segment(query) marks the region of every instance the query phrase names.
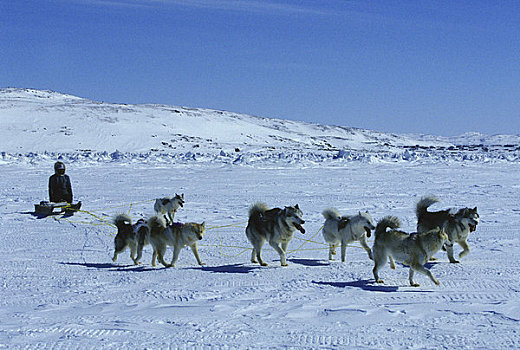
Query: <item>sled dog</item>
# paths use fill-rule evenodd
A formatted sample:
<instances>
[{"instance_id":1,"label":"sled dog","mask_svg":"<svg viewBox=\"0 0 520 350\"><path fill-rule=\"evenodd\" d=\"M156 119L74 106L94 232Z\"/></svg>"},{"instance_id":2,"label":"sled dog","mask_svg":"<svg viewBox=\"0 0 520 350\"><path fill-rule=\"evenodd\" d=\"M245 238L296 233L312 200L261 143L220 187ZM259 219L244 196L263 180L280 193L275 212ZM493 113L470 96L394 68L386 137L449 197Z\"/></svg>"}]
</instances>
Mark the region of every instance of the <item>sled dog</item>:
<instances>
[{"instance_id":1,"label":"sled dog","mask_svg":"<svg viewBox=\"0 0 520 350\"><path fill-rule=\"evenodd\" d=\"M163 214L163 215L167 214L169 219L169 223L173 223L174 216L177 211L179 207L183 207L184 203L184 194L179 195L175 193L175 196L171 198L169 197L160 198L156 199L154 206L154 211L155 209L156 214Z\"/></svg>"},{"instance_id":2,"label":"sled dog","mask_svg":"<svg viewBox=\"0 0 520 350\"><path fill-rule=\"evenodd\" d=\"M479 222L479 215L476 207L472 209L468 208L462 208L458 210L446 210L434 212L427 211L427 208L433 204L439 202L438 198L434 196L427 196L420 199L416 206L416 214L418 219L417 232L424 232L433 229L437 227L446 232L449 238L442 249L447 251L448 258L451 263L458 263L459 261L454 258L453 251L453 245L456 241L464 250L459 254L459 258L466 256L470 250L467 240L470 232L474 232Z\"/></svg>"},{"instance_id":3,"label":"sled dog","mask_svg":"<svg viewBox=\"0 0 520 350\"><path fill-rule=\"evenodd\" d=\"M280 257L281 266L287 266L286 253L288 244L292 238L295 230L299 230L301 233L305 233L305 229L301 226L306 222L302 219L303 214L298 205L286 207L284 209L278 208L269 209L267 205L263 203L256 203L250 208L248 224L246 230L246 235L253 247L251 258L252 263L259 263L263 266L269 265L261 259L261 249L266 240L278 253Z\"/></svg>"},{"instance_id":4,"label":"sled dog","mask_svg":"<svg viewBox=\"0 0 520 350\"><path fill-rule=\"evenodd\" d=\"M134 224L129 216L125 214L119 214L114 219L114 223L118 230L117 234L114 240L114 246L115 246L113 258L112 259L114 263L117 259L118 255L128 247L130 248L130 256L136 266L137 265L142 256L142 250L144 246L148 244L148 228L145 221L141 219Z\"/></svg>"},{"instance_id":5,"label":"sled dog","mask_svg":"<svg viewBox=\"0 0 520 350\"><path fill-rule=\"evenodd\" d=\"M372 251L375 265L373 269L373 274L377 283L385 283L379 277L379 271L389 258L391 268L395 269L394 259L410 267L409 274L409 281L411 286L420 286L413 279L415 271L426 275L437 285L441 283L434 277L430 270L426 269L424 265L434 253L441 249L442 246L448 237L445 232L438 228L422 233L418 233L408 234L404 232L395 230L401 226L400 220L396 217L392 216L387 216L380 220L376 226L375 235L375 240ZM387 228L392 229L387 232Z\"/></svg>"},{"instance_id":6,"label":"sled dog","mask_svg":"<svg viewBox=\"0 0 520 350\"><path fill-rule=\"evenodd\" d=\"M148 225L150 232L149 241L153 248L152 266L156 266L156 259L166 267L174 267L178 259L181 249L187 246L190 247L199 265L204 265L199 255L197 242L202 239L205 232L205 222L200 224L196 223L174 223L167 226L165 219L159 215L151 217L148 221ZM164 259L164 255L166 251L167 246L174 246L173 257L170 264L166 263Z\"/></svg>"},{"instance_id":7,"label":"sled dog","mask_svg":"<svg viewBox=\"0 0 520 350\"><path fill-rule=\"evenodd\" d=\"M374 221L368 212L360 212L356 215L348 216L341 216L335 208L328 208L323 211L322 214L326 219L323 227L322 233L325 240L329 245L329 260L333 260L333 257L336 253L336 247L341 246L341 261L345 263L345 254L347 245L354 241L359 241L362 246L368 254L369 258L372 259L372 254L371 250L367 244L366 238L371 236L371 230L375 230L375 225Z\"/></svg>"}]
</instances>

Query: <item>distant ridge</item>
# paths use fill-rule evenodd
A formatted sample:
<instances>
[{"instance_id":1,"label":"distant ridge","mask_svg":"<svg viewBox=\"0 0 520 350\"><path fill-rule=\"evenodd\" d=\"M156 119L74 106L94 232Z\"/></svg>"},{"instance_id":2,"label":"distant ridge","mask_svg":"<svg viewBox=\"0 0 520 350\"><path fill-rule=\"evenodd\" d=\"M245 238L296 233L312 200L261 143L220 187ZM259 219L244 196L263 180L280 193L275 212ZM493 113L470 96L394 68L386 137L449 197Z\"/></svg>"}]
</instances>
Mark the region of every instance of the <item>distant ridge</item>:
<instances>
[{"instance_id":1,"label":"distant ridge","mask_svg":"<svg viewBox=\"0 0 520 350\"><path fill-rule=\"evenodd\" d=\"M211 159L215 157L222 161L236 161L239 156L243 159L273 158L269 161L293 159L304 159L316 162L333 159L354 160L358 159L415 161L419 159L449 157L457 160L490 159L517 161L519 156L519 135L497 135L489 136L476 133L469 133L456 137L443 137L428 135L400 135L348 127L334 126L259 117L218 110L150 104L133 105L98 102L52 91L16 88L2 88L0 92L0 147L4 159L16 158L28 153L39 155L54 154L82 157L86 154L112 154L117 150L118 155L140 154L143 158L168 157L174 160L180 158Z\"/></svg>"}]
</instances>

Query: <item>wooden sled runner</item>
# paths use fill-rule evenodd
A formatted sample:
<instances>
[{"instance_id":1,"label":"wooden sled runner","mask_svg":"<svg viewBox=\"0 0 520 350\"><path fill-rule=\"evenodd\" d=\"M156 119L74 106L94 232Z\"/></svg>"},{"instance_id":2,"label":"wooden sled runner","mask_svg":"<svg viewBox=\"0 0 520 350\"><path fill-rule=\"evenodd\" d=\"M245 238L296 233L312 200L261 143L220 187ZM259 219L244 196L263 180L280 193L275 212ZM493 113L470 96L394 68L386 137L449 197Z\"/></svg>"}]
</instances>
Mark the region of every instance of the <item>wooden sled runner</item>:
<instances>
[{"instance_id":1,"label":"wooden sled runner","mask_svg":"<svg viewBox=\"0 0 520 350\"><path fill-rule=\"evenodd\" d=\"M48 215L55 214L54 209L61 209L61 212L72 213L79 210L81 206L81 202L74 203L70 204L66 202L61 202L57 203L45 201L41 201L39 204L35 204L35 213L41 215Z\"/></svg>"}]
</instances>

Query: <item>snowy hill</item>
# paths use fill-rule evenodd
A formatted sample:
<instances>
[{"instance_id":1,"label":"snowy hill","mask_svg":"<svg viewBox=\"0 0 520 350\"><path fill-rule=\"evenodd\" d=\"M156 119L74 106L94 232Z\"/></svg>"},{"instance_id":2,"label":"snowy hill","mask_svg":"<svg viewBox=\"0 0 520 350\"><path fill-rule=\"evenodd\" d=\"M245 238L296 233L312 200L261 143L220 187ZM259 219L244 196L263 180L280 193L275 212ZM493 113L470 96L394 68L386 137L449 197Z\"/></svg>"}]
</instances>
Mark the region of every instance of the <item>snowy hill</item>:
<instances>
[{"instance_id":1,"label":"snowy hill","mask_svg":"<svg viewBox=\"0 0 520 350\"><path fill-rule=\"evenodd\" d=\"M132 105L97 102L55 92L13 88L0 89L0 121L3 126L0 130L0 151L4 160L30 156L32 159L57 154L73 159L84 158L109 159L138 156L145 159L172 158L179 160L218 160L226 162L252 162L262 160L306 160L317 162L333 159L412 160L446 157L460 159L503 159L516 162L519 158L519 137L508 135L489 136L473 133L451 138L426 135L396 135L361 129L266 118L215 110L161 105Z\"/></svg>"}]
</instances>

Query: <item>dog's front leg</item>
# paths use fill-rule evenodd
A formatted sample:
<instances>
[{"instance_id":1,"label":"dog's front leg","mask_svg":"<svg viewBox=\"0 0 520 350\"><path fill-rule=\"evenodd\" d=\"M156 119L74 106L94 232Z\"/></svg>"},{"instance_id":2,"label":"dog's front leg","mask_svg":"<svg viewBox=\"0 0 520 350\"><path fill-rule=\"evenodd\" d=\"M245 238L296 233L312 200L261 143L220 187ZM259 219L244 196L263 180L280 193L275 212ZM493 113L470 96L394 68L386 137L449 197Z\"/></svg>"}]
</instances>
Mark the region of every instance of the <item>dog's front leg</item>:
<instances>
[{"instance_id":1,"label":"dog's front leg","mask_svg":"<svg viewBox=\"0 0 520 350\"><path fill-rule=\"evenodd\" d=\"M194 243L194 244L190 246L194 255L196 259L198 264L202 266L203 265L205 265L206 264L202 262L199 254L198 249L197 243Z\"/></svg>"},{"instance_id":2,"label":"dog's front leg","mask_svg":"<svg viewBox=\"0 0 520 350\"><path fill-rule=\"evenodd\" d=\"M175 216L174 212L168 212L168 216L170 220L170 223L173 224L174 220L174 214Z\"/></svg>"},{"instance_id":3,"label":"dog's front leg","mask_svg":"<svg viewBox=\"0 0 520 350\"><path fill-rule=\"evenodd\" d=\"M412 264L410 267L411 277L413 277L412 269L418 272L428 276L436 285L440 285L440 283L433 275L430 270L426 269L425 267L420 264L416 263L417 264ZM410 280L411 285L414 286L419 286L419 284L416 284L414 285L412 280Z\"/></svg>"},{"instance_id":4,"label":"dog's front leg","mask_svg":"<svg viewBox=\"0 0 520 350\"><path fill-rule=\"evenodd\" d=\"M280 257L281 266L288 266L287 262L286 261L286 253L279 247L278 243L274 242L275 241L270 241L269 244L276 250Z\"/></svg>"},{"instance_id":5,"label":"dog's front leg","mask_svg":"<svg viewBox=\"0 0 520 350\"><path fill-rule=\"evenodd\" d=\"M468 254L469 254L470 250L469 246L466 240L458 242L458 243L463 249L464 250L460 253L459 254L459 258L462 258Z\"/></svg>"},{"instance_id":6,"label":"dog's front leg","mask_svg":"<svg viewBox=\"0 0 520 350\"><path fill-rule=\"evenodd\" d=\"M169 226L174 222L172 221L173 222L169 222L168 217L167 215L163 215L166 222L166 225Z\"/></svg>"},{"instance_id":7,"label":"dog's front leg","mask_svg":"<svg viewBox=\"0 0 520 350\"><path fill-rule=\"evenodd\" d=\"M360 243L367 253L368 253L369 259L373 260L373 257L371 249L368 245L364 236L362 236L360 240Z\"/></svg>"},{"instance_id":8,"label":"dog's front leg","mask_svg":"<svg viewBox=\"0 0 520 350\"><path fill-rule=\"evenodd\" d=\"M449 261L451 262L449 263L459 263L459 261L454 258L453 253L453 243L449 241L446 241L445 245Z\"/></svg>"}]
</instances>

